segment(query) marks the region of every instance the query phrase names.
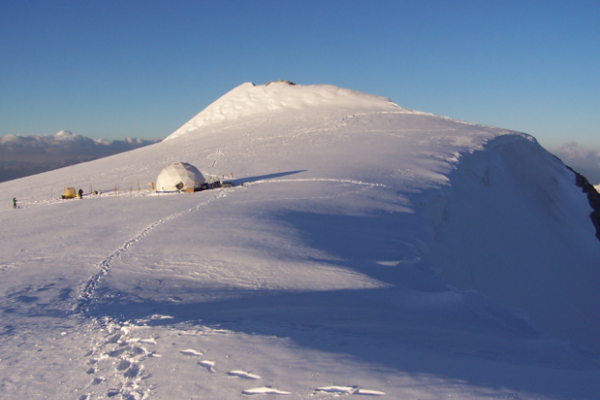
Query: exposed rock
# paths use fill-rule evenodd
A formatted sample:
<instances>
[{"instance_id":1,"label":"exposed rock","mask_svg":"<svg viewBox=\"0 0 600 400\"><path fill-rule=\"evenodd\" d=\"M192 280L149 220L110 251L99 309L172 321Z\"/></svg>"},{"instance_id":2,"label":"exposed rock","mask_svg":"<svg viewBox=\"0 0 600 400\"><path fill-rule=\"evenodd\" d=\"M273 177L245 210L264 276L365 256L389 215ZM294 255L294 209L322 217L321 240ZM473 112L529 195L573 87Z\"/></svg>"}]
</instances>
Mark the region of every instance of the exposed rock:
<instances>
[{"instance_id":1,"label":"exposed rock","mask_svg":"<svg viewBox=\"0 0 600 400\"><path fill-rule=\"evenodd\" d=\"M596 229L596 236L600 241L600 195L596 189L584 176L580 174L571 167L567 166L567 168L574 172L576 177L576 185L582 188L582 191L587 194L588 201L593 210L590 217Z\"/></svg>"}]
</instances>

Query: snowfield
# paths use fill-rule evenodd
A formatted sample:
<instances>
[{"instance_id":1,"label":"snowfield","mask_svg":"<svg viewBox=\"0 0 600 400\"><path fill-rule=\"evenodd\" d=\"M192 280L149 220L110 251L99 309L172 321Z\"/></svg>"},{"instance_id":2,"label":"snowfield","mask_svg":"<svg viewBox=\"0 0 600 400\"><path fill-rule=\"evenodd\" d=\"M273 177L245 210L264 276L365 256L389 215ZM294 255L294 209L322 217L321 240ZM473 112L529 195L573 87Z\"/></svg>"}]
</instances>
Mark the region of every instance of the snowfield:
<instances>
[{"instance_id":1,"label":"snowfield","mask_svg":"<svg viewBox=\"0 0 600 400\"><path fill-rule=\"evenodd\" d=\"M258 86L247 82L224 95L160 143L114 156L0 184L0 391L2 399L224 399L251 398L326 399L338 396L371 396L395 399L598 399L600 389L600 245L589 217L591 209L572 172L527 134L463 122L402 108L386 98L325 85L304 86L279 83ZM156 194L148 190L162 168L176 161L190 162L209 177L234 180L235 187L185 194ZM84 189L84 199L59 200L66 185ZM17 197L19 209L12 209L12 198Z\"/></svg>"}]
</instances>

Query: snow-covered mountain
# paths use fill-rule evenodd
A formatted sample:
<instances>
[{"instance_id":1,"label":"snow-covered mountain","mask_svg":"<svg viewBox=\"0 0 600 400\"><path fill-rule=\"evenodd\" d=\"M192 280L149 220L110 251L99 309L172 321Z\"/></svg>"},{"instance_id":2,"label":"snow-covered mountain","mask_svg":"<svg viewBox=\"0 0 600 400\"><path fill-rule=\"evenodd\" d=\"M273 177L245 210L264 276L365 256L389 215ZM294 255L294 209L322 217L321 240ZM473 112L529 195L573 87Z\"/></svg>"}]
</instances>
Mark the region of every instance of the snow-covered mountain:
<instances>
[{"instance_id":1,"label":"snow-covered mountain","mask_svg":"<svg viewBox=\"0 0 600 400\"><path fill-rule=\"evenodd\" d=\"M305 86L280 82L264 85L243 84L220 98L159 144L0 185L0 288L2 327L0 338L0 386L3 398L229 399L278 394L290 399L327 398L337 395L366 395L400 399L594 399L600 391L600 249L586 196L575 184L575 174L526 134L459 121L402 108L386 98L325 85ZM176 161L190 162L208 176L234 179L235 187L187 194L156 195L147 190L162 168ZM77 200L56 200L66 185L104 192ZM11 198L16 197L20 208L13 211Z\"/></svg>"}]
</instances>

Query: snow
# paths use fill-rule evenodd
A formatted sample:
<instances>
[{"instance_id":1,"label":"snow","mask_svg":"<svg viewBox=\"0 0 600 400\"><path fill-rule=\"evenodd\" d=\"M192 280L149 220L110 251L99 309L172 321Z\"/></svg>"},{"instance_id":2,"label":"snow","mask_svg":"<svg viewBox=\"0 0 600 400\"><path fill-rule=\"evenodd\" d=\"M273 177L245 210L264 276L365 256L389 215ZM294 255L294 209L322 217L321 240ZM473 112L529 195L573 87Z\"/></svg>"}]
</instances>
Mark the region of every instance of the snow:
<instances>
[{"instance_id":1,"label":"snow","mask_svg":"<svg viewBox=\"0 0 600 400\"><path fill-rule=\"evenodd\" d=\"M239 377L245 379L257 380L262 378L260 376L244 371L235 370L233 371L229 371L227 375Z\"/></svg>"},{"instance_id":2,"label":"snow","mask_svg":"<svg viewBox=\"0 0 600 400\"><path fill-rule=\"evenodd\" d=\"M247 389L242 391L242 393L247 395L264 394L268 394L287 395L292 393L290 392L289 392L269 387L258 387L260 388Z\"/></svg>"},{"instance_id":3,"label":"snow","mask_svg":"<svg viewBox=\"0 0 600 400\"><path fill-rule=\"evenodd\" d=\"M585 195L575 186L573 173L528 135L408 110L385 98L325 85L301 86L278 83L262 86L246 83L226 94L161 143L103 159L0 184L0 314L0 382L3 399L38 398L92 399L119 396L130 399L285 397L291 399L326 398L340 394L409 399L459 398L464 399L592 399L600 391L598 267L600 251ZM162 168L176 161L190 162L209 177L233 176L235 187L187 194L154 194L148 190ZM85 189L84 199L57 200L66 185ZM11 197L17 197L20 209L12 210ZM88 194L90 185L103 195Z\"/></svg>"},{"instance_id":4,"label":"snow","mask_svg":"<svg viewBox=\"0 0 600 400\"><path fill-rule=\"evenodd\" d=\"M180 352L185 355L192 356L202 356L203 354L192 349L184 349L186 350L181 350Z\"/></svg>"}]
</instances>

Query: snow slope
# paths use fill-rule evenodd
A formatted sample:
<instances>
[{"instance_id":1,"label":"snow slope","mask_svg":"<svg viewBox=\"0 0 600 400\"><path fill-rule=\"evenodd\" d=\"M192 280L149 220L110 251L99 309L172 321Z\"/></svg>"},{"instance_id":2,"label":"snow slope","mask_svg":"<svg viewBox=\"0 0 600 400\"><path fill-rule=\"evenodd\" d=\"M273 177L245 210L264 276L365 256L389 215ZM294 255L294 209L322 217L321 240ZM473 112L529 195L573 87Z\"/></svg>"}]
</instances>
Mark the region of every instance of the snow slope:
<instances>
[{"instance_id":1,"label":"snow slope","mask_svg":"<svg viewBox=\"0 0 600 400\"><path fill-rule=\"evenodd\" d=\"M575 186L573 173L528 135L408 110L385 98L325 85L306 86L281 83L259 86L247 82L223 96L159 144L0 185L0 289L2 324L0 339L0 382L3 398L212 398L281 397L298 399L361 395L403 399L507 399L594 399L600 389L598 282L600 243L595 237L586 196ZM232 173L237 186L188 194L156 195L146 190L164 166L183 160L216 177ZM79 200L55 200L65 186L91 187L104 193ZM13 195L19 200L19 210L10 209Z\"/></svg>"}]
</instances>

